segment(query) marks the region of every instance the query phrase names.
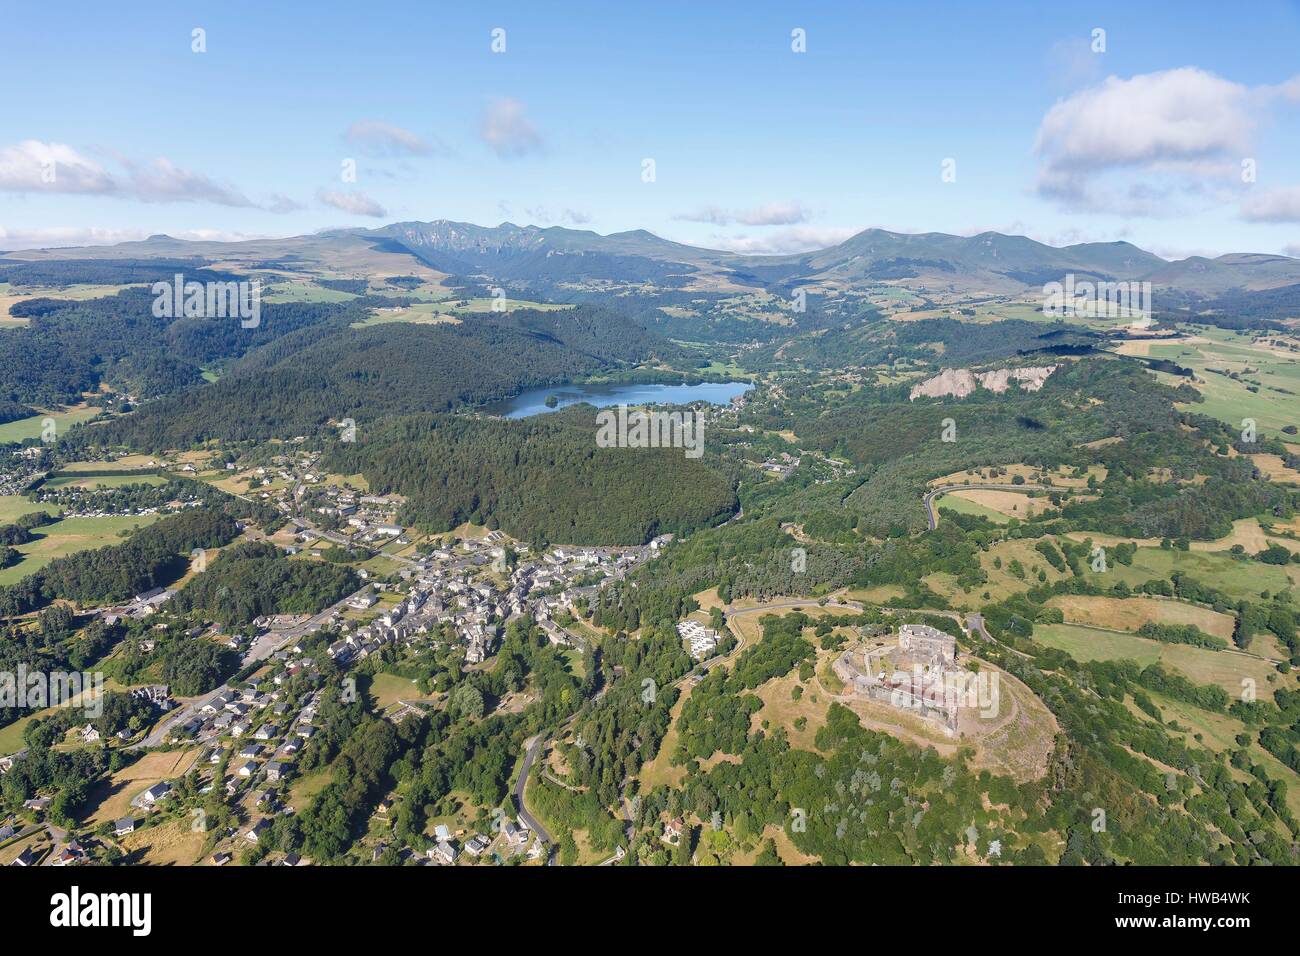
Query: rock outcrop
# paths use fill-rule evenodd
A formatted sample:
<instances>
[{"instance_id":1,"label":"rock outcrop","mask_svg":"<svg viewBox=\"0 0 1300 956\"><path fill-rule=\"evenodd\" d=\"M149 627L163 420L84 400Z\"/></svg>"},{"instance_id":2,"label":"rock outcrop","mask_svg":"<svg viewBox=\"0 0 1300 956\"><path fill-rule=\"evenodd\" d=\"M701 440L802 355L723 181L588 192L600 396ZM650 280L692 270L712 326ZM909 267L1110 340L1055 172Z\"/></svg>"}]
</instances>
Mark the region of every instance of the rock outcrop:
<instances>
[{"instance_id":1,"label":"rock outcrop","mask_svg":"<svg viewBox=\"0 0 1300 956\"><path fill-rule=\"evenodd\" d=\"M910 399L914 401L918 397L952 397L963 398L971 394L979 387L999 394L1005 392L1013 382L1026 391L1033 392L1040 390L1058 366L1004 368L983 372L974 372L969 369L944 369L937 375L914 386L910 393Z\"/></svg>"}]
</instances>

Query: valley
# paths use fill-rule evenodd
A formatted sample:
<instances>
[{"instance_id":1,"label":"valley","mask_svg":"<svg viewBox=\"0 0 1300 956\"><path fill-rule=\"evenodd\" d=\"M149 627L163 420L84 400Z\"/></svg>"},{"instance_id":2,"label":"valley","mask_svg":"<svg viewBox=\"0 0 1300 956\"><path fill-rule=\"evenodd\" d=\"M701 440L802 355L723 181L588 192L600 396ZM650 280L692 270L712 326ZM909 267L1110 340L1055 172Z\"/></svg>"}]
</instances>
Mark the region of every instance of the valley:
<instances>
[{"instance_id":1,"label":"valley","mask_svg":"<svg viewBox=\"0 0 1300 956\"><path fill-rule=\"evenodd\" d=\"M1163 864L1293 862L1300 788L1300 605L1300 405L1289 385L1300 346L1300 271L1293 260L1226 257L1190 271L1123 242L1053 248L1015 235L913 236L871 229L827 250L789 256L747 256L679 245L648 234L433 222L234 243L169 240L0 256L11 329L0 330L0 377L13 408L1 431L4 659L12 667L93 669L110 677L98 716L74 706L0 707L7 749L0 798L14 822L61 827L62 841L22 838L46 857L151 864L421 863L426 865ZM265 283L259 325L153 315L148 286L182 268L206 282L233 277ZM1155 285L1151 320L1043 312L1042 283L1069 272ZM622 405L669 423L660 442L633 431L600 441L599 409ZM1120 827L1092 829L1093 793L1105 793ZM1237 321L1222 305L1229 288L1243 314L1268 307L1268 320ZM181 819L201 810L207 828L184 834ZM676 421L701 429L694 455Z\"/></svg>"}]
</instances>

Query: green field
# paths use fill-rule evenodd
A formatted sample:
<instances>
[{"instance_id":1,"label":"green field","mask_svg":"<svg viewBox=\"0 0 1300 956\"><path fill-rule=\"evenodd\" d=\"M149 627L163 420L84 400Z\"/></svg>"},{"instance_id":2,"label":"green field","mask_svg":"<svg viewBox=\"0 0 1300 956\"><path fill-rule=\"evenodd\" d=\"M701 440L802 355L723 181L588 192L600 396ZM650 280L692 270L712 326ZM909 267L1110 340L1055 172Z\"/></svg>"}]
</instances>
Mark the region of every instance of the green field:
<instances>
[{"instance_id":1,"label":"green field","mask_svg":"<svg viewBox=\"0 0 1300 956\"><path fill-rule=\"evenodd\" d=\"M32 417L17 420L0 425L0 443L17 442L41 437L46 417L55 420L56 437L60 437L74 424L86 421L96 416L101 410L97 408L75 407L64 411L47 412L43 411Z\"/></svg>"},{"instance_id":2,"label":"green field","mask_svg":"<svg viewBox=\"0 0 1300 956\"><path fill-rule=\"evenodd\" d=\"M1281 437L1279 430L1287 424L1300 424L1300 355L1274 351L1251 343L1250 335L1217 329L1196 332L1196 337L1207 341L1151 345L1149 353L1152 358L1167 359L1192 369L1203 382L1196 386L1206 400L1183 407L1220 419L1235 428L1241 428L1242 419L1253 417L1262 436ZM1163 382L1178 384L1187 380L1164 373L1157 373ZM1235 379L1208 369L1235 372L1240 378ZM1250 384L1258 388L1256 392L1249 391Z\"/></svg>"},{"instance_id":3,"label":"green field","mask_svg":"<svg viewBox=\"0 0 1300 956\"><path fill-rule=\"evenodd\" d=\"M936 513L943 509L951 510L963 515L982 516L997 524L1006 524L1009 520L1008 516L972 501L949 494L937 498L934 504ZM939 515L939 521L943 517Z\"/></svg>"},{"instance_id":4,"label":"green field","mask_svg":"<svg viewBox=\"0 0 1300 956\"><path fill-rule=\"evenodd\" d=\"M64 287L38 287L25 285L16 287L7 282L0 282L0 328L28 325L28 319L15 317L10 314L11 306L33 298L51 298L82 301L115 295L123 289L144 286L143 282L120 285L75 284Z\"/></svg>"},{"instance_id":5,"label":"green field","mask_svg":"<svg viewBox=\"0 0 1300 956\"><path fill-rule=\"evenodd\" d=\"M51 489L58 489L72 487L95 488L111 488L137 484L161 485L166 483L167 479L157 474L126 474L116 475L81 476L74 474L65 474L48 479L43 487Z\"/></svg>"},{"instance_id":6,"label":"green field","mask_svg":"<svg viewBox=\"0 0 1300 956\"><path fill-rule=\"evenodd\" d=\"M327 767L313 772L295 780L289 792L286 802L296 810L301 811L332 781L333 773L332 767Z\"/></svg>"},{"instance_id":7,"label":"green field","mask_svg":"<svg viewBox=\"0 0 1300 956\"><path fill-rule=\"evenodd\" d=\"M1085 577L1094 578L1098 584L1109 585L1120 579L1132 586L1140 585L1154 578L1169 579L1174 572L1182 572L1204 585L1216 588L1236 599L1258 598L1262 591L1272 594L1295 584L1288 568L1247 560L1236 560L1221 553L1184 551L1154 547L1140 547L1135 555L1131 566L1110 562L1106 572L1094 572L1085 561Z\"/></svg>"},{"instance_id":8,"label":"green field","mask_svg":"<svg viewBox=\"0 0 1300 956\"><path fill-rule=\"evenodd\" d=\"M15 753L24 748L23 732L27 726L36 715L29 715L0 728L0 755L7 755Z\"/></svg>"},{"instance_id":9,"label":"green field","mask_svg":"<svg viewBox=\"0 0 1300 956\"><path fill-rule=\"evenodd\" d=\"M382 672L374 674L366 691L374 701L375 708L382 711L400 700L434 699L426 698L415 681L391 673Z\"/></svg>"},{"instance_id":10,"label":"green field","mask_svg":"<svg viewBox=\"0 0 1300 956\"><path fill-rule=\"evenodd\" d=\"M365 321L353 325L362 326L400 322L419 324L434 324L458 321L452 313L486 313L491 311L494 300L490 298L474 298L467 300L452 298L443 298L436 301L420 302L408 307L391 310L372 310ZM533 309L547 311L567 309L573 307L566 304L544 303L525 300L506 299L507 312L519 309ZM457 305L464 300L466 305Z\"/></svg>"},{"instance_id":11,"label":"green field","mask_svg":"<svg viewBox=\"0 0 1300 956\"><path fill-rule=\"evenodd\" d=\"M1068 624L1036 625L1033 640L1046 646L1062 650L1081 662L1093 660L1133 660L1143 667L1158 662L1168 669L1177 671L1197 684L1217 684L1234 696L1241 694L1243 678L1254 678L1260 699L1269 699L1273 688L1284 683L1288 688L1294 684L1294 675L1278 679L1276 684L1268 684L1268 676L1277 674L1275 668L1266 661L1230 651L1217 651L1185 645L1163 643L1126 633Z\"/></svg>"},{"instance_id":12,"label":"green field","mask_svg":"<svg viewBox=\"0 0 1300 956\"><path fill-rule=\"evenodd\" d=\"M0 571L0 585L11 584L40 569L53 560L76 552L121 542L120 532L147 525L158 519L158 515L137 516L73 517L34 530L35 541L16 547L24 556L24 560Z\"/></svg>"},{"instance_id":13,"label":"green field","mask_svg":"<svg viewBox=\"0 0 1300 956\"><path fill-rule=\"evenodd\" d=\"M0 497L0 524L8 524L13 522L21 516L38 511L43 511L49 514L55 514L60 511L59 507L51 503L36 503L20 495L6 495Z\"/></svg>"},{"instance_id":14,"label":"green field","mask_svg":"<svg viewBox=\"0 0 1300 956\"><path fill-rule=\"evenodd\" d=\"M293 280L284 282L279 282L264 288L261 294L261 301L269 303L302 302L316 302L331 303L351 301L357 298L355 294L326 288L305 280Z\"/></svg>"}]
</instances>

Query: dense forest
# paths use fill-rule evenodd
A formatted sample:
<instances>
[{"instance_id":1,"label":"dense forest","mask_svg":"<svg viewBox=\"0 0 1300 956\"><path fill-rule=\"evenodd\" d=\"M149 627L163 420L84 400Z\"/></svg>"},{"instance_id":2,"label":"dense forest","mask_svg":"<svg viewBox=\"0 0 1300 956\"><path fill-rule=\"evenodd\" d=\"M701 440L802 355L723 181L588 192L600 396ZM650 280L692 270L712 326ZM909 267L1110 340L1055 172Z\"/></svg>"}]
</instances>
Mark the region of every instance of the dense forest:
<instances>
[{"instance_id":1,"label":"dense forest","mask_svg":"<svg viewBox=\"0 0 1300 956\"><path fill-rule=\"evenodd\" d=\"M469 519L536 543L639 544L663 533L682 533L715 523L735 511L736 502L731 479L710 458L687 459L680 448L599 448L595 442L596 427L590 407L574 407L563 412L514 421L442 416L420 416L394 421L371 432L353 445L339 445L329 465L341 473L364 473L372 489L407 496L403 520L434 531L446 531Z\"/></svg>"},{"instance_id":2,"label":"dense forest","mask_svg":"<svg viewBox=\"0 0 1300 956\"><path fill-rule=\"evenodd\" d=\"M82 429L81 440L121 444L151 450L190 446L214 439L237 440L287 437L314 432L329 422L350 418L363 425L396 415L449 410L508 397L525 387L556 383L661 356L680 357L678 349L612 313L593 308L546 312L527 310L476 315L461 322L430 325L395 323L344 329L335 324L284 334L279 340L233 364L221 380L189 395L167 399L142 407L138 413L101 428ZM263 317L263 327L272 323L275 315Z\"/></svg>"},{"instance_id":3,"label":"dense forest","mask_svg":"<svg viewBox=\"0 0 1300 956\"><path fill-rule=\"evenodd\" d=\"M163 318L153 316L153 296L149 288L128 288L113 296L83 301L46 299L24 303L28 325L0 332L0 399L43 406L76 403L84 392L97 390L102 384L141 398L153 398L201 385L203 368L233 358L295 330L345 314L343 306L311 303L263 304L259 326L244 329L237 319Z\"/></svg>"},{"instance_id":4,"label":"dense forest","mask_svg":"<svg viewBox=\"0 0 1300 956\"><path fill-rule=\"evenodd\" d=\"M290 561L280 549L266 542L247 542L224 550L205 572L194 577L174 598L176 611L196 611L228 629L237 629L249 625L255 618L275 614L312 614L342 599L359 586L359 580L350 568L327 562Z\"/></svg>"}]
</instances>

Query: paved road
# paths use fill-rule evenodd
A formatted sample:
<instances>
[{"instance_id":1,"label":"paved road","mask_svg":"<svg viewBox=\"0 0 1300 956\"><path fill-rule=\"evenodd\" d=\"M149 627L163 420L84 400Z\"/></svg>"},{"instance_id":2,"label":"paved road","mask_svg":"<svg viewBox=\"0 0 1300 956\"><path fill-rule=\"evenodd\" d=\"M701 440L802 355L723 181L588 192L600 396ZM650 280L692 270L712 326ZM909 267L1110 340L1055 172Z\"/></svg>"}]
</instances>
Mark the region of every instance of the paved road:
<instances>
[{"instance_id":1,"label":"paved road","mask_svg":"<svg viewBox=\"0 0 1300 956\"><path fill-rule=\"evenodd\" d=\"M525 756L514 789L514 801L519 815L542 841L549 845L553 845L552 838L544 827L528 810L524 802L524 792L531 768L548 737L544 731L525 741Z\"/></svg>"},{"instance_id":2,"label":"paved road","mask_svg":"<svg viewBox=\"0 0 1300 956\"><path fill-rule=\"evenodd\" d=\"M349 600L369 591L370 586L366 585L305 621L288 629L272 632L257 641L241 661L241 671L251 664L264 660L308 634L320 629L330 618L334 612L343 608ZM126 749L141 749L161 745L171 729L189 720L214 698L230 690L229 684L222 685L183 707L179 708L170 716L159 722L145 738Z\"/></svg>"},{"instance_id":3,"label":"paved road","mask_svg":"<svg viewBox=\"0 0 1300 956\"><path fill-rule=\"evenodd\" d=\"M929 530L935 530L937 526L937 513L933 506L933 502L936 498L953 491L970 490L1029 491L1069 491L1064 489L1032 484L1011 485L1013 484L955 484L936 487L925 494L923 501L927 516Z\"/></svg>"}]
</instances>

